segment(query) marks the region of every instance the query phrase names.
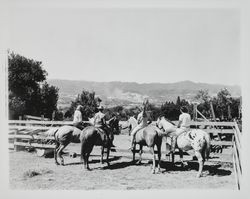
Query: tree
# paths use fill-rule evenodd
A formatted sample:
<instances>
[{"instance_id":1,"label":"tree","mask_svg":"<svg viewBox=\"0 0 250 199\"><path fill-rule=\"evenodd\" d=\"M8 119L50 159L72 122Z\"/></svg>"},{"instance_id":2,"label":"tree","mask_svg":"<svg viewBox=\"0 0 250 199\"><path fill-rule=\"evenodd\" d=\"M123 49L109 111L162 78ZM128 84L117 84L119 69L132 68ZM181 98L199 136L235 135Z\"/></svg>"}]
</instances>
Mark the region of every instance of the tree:
<instances>
[{"instance_id":1,"label":"tree","mask_svg":"<svg viewBox=\"0 0 250 199\"><path fill-rule=\"evenodd\" d=\"M53 111L58 109L57 108L58 94L59 89L53 86L50 86L46 81L42 86L42 87L40 91L41 95L41 113L43 113L45 117L51 118L52 116Z\"/></svg>"},{"instance_id":2,"label":"tree","mask_svg":"<svg viewBox=\"0 0 250 199\"><path fill-rule=\"evenodd\" d=\"M27 114L36 116L40 116L42 114L47 117L51 117L52 112L56 109L58 97L58 89L52 86L50 86L46 83L46 79L47 73L42 66L42 62L33 60L34 59L28 59L23 56L16 54L12 52L8 57L9 62L8 71L9 93L9 105L10 119L17 119L21 115Z\"/></svg>"},{"instance_id":3,"label":"tree","mask_svg":"<svg viewBox=\"0 0 250 199\"><path fill-rule=\"evenodd\" d=\"M219 110L222 121L223 119L224 121L225 117L229 117L230 115L229 111L230 107L231 102L232 103L231 99L231 95L229 91L225 88L223 89L219 92L218 91L217 98L217 107Z\"/></svg>"},{"instance_id":4,"label":"tree","mask_svg":"<svg viewBox=\"0 0 250 199\"><path fill-rule=\"evenodd\" d=\"M69 115L73 115L75 110L78 104L83 106L82 111L82 116L83 120L88 120L88 118L92 117L97 110L97 108L101 100L99 97L95 97L95 92L91 92L83 90L81 94L79 94L75 100L71 103L71 107L69 108L69 112L66 113Z\"/></svg>"}]
</instances>

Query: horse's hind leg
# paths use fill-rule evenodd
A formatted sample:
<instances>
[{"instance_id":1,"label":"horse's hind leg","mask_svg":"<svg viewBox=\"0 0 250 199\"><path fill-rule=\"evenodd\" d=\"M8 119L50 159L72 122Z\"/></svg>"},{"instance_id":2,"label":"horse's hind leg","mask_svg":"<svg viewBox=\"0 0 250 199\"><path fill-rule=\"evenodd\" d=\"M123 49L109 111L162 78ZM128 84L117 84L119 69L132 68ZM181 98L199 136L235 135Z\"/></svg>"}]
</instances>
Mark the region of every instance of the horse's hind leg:
<instances>
[{"instance_id":1,"label":"horse's hind leg","mask_svg":"<svg viewBox=\"0 0 250 199\"><path fill-rule=\"evenodd\" d=\"M139 156L139 161L138 159L137 164L140 164L142 160L143 147L144 146L140 145Z\"/></svg>"},{"instance_id":2,"label":"horse's hind leg","mask_svg":"<svg viewBox=\"0 0 250 199\"><path fill-rule=\"evenodd\" d=\"M150 147L150 151L151 151L153 158L152 156L153 162L152 174L156 173L155 172L155 160L154 147Z\"/></svg>"},{"instance_id":3,"label":"horse's hind leg","mask_svg":"<svg viewBox=\"0 0 250 199\"><path fill-rule=\"evenodd\" d=\"M201 175L203 168L204 162L201 154L200 151L195 151L195 154L198 160L199 164L199 168L198 173L196 177L198 178L202 176Z\"/></svg>"},{"instance_id":4,"label":"horse's hind leg","mask_svg":"<svg viewBox=\"0 0 250 199\"><path fill-rule=\"evenodd\" d=\"M60 164L63 165L64 165L64 160L61 154L63 149L69 144L63 144L65 145L61 144L59 147L58 151L57 152L57 157L58 155L61 161Z\"/></svg>"}]
</instances>

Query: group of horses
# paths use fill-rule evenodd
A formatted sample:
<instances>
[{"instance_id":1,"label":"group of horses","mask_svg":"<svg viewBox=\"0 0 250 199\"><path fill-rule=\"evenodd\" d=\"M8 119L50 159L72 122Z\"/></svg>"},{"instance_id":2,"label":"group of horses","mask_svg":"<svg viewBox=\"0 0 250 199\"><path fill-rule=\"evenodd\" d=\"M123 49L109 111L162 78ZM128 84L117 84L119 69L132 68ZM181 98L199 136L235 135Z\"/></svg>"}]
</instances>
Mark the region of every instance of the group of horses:
<instances>
[{"instance_id":1,"label":"group of horses","mask_svg":"<svg viewBox=\"0 0 250 199\"><path fill-rule=\"evenodd\" d=\"M48 135L54 135L56 143L56 146L54 152L55 163L58 165L64 165L64 160L62 156L62 150L70 143L81 143L81 162L83 163L86 170L90 170L89 165L89 158L94 146L101 146L101 161L103 164L103 159L104 149L107 149L106 161L108 166L110 165L109 160L109 155L113 138L112 134L119 129L119 121L115 116L107 122L107 131L101 131L93 125L86 126L82 131L75 127L69 125L60 127L57 129L49 132ZM161 159L161 148L164 137L168 137L170 132L174 132L177 127L163 116L162 116L157 119L156 124L151 124L140 130L136 133L135 140L134 149L132 150L133 154L133 163L135 160L135 155L136 151L135 148L137 143L140 147L138 164L142 159L143 146L149 147L153 160L152 173L155 173L156 167L156 161L154 147L157 146L158 162L157 170L160 171ZM183 151L187 151L193 149L198 160L199 164L199 169L197 174L197 178L201 176L205 160L208 159L210 150L210 138L207 132L199 129L193 129L186 132L177 137L177 147L179 150L182 165L184 165L183 158ZM137 121L134 117L130 117L126 124L126 126L121 128L129 128L131 132L137 125ZM174 152L172 155L172 162L174 162ZM60 162L56 159L60 157Z\"/></svg>"}]
</instances>

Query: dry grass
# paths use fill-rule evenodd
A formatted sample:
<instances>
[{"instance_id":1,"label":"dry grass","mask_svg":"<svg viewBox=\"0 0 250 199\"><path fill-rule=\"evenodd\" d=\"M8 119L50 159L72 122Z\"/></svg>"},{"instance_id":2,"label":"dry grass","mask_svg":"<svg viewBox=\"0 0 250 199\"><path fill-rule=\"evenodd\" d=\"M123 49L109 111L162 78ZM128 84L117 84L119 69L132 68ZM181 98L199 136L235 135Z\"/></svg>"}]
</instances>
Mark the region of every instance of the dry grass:
<instances>
[{"instance_id":1,"label":"dry grass","mask_svg":"<svg viewBox=\"0 0 250 199\"><path fill-rule=\"evenodd\" d=\"M232 165L231 163L223 163L219 160L230 161L230 151L224 151L228 154L221 155L217 154L212 155L212 159L205 164L203 175L199 180L195 177L198 167L197 162L190 162L186 168L182 168L177 165L174 168L163 156L162 171L157 174L150 174L151 163L144 159L141 165L136 165L132 164L131 159L124 157L125 154L114 152L111 153L111 165L108 169L105 165L100 164L99 159L100 150L97 146L92 153L90 165L91 171L87 171L83 170L83 166L80 162L80 158L71 158L65 155L65 162L66 166L55 166L53 158L38 157L35 153L23 152L16 152L10 151L10 187L13 189L29 189L64 190L90 190L94 189L129 190L134 189L138 190L151 189L174 189L178 188L185 189L193 188L204 189L236 189ZM125 135L116 137L115 145L125 149L128 145L128 139ZM78 155L80 148L78 144L74 145L72 144L67 148L66 152L76 152ZM144 154L143 157L150 157L149 154ZM186 160L192 158L187 155ZM126 154L128 157L132 154Z\"/></svg>"}]
</instances>

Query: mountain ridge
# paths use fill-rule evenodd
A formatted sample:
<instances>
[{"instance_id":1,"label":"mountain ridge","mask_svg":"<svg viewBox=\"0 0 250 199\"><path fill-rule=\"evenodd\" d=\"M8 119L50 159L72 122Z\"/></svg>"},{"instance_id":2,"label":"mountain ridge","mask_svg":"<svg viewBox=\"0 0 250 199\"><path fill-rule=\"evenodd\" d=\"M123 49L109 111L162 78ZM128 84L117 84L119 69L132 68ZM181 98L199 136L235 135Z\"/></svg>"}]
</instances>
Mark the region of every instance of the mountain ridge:
<instances>
[{"instance_id":1,"label":"mountain ridge","mask_svg":"<svg viewBox=\"0 0 250 199\"><path fill-rule=\"evenodd\" d=\"M140 103L146 96L153 103L158 104L158 105L166 102L167 101L175 101L179 95L181 99L184 99L190 101L194 100L194 96L197 94L198 90L203 90L207 89L209 91L209 95L214 96L223 88L227 88L233 97L237 97L241 96L241 90L240 86L236 85L211 84L207 83L198 83L188 80L178 82L170 83L147 83L125 82L118 81L102 82L79 80L48 79L48 83L59 88L59 104L69 105L82 90L94 91L98 97L102 99L104 104L108 106L136 104Z\"/></svg>"}]
</instances>

